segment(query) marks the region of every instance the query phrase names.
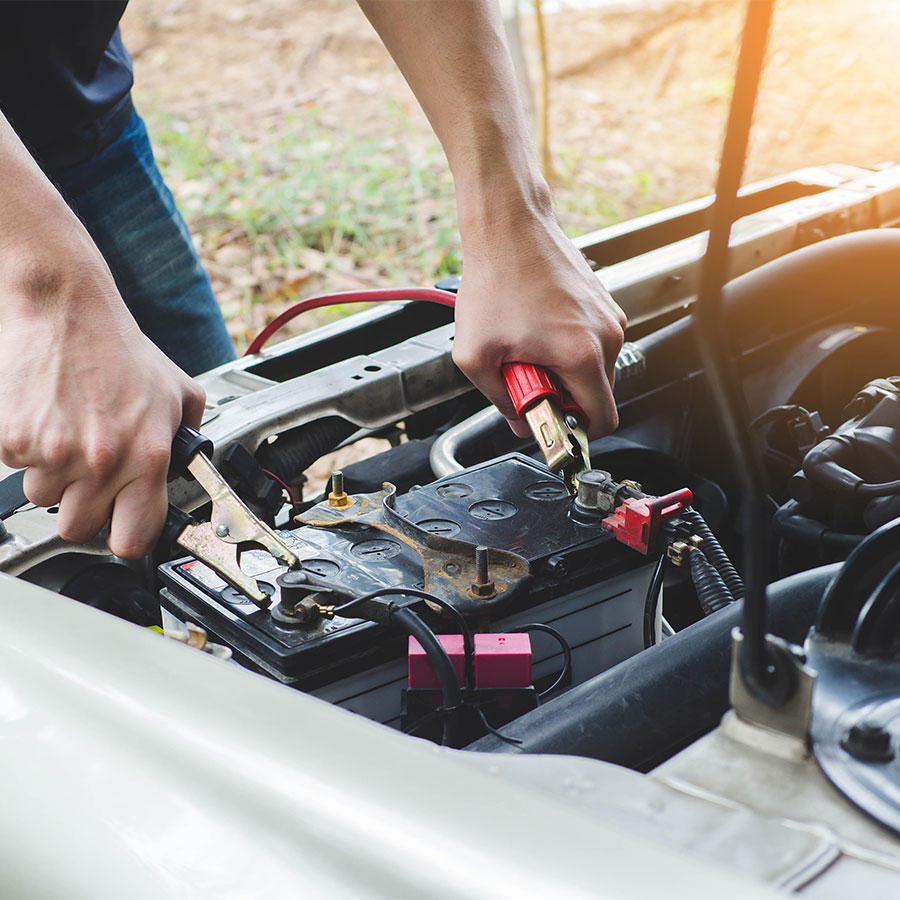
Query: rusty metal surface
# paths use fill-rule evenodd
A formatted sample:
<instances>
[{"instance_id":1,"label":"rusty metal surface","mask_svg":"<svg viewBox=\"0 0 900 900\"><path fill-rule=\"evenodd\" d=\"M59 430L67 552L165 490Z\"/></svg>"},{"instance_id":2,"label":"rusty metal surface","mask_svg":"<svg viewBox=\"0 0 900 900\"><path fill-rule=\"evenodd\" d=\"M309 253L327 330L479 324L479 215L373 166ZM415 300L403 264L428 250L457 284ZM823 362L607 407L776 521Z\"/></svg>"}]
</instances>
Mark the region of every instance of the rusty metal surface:
<instances>
[{"instance_id":1,"label":"rusty metal surface","mask_svg":"<svg viewBox=\"0 0 900 900\"><path fill-rule=\"evenodd\" d=\"M425 531L406 519L395 508L396 487L386 482L380 492L352 496L353 503L345 509L336 509L321 503L296 520L301 525L318 528L347 526L374 529L390 535L415 551L422 560L425 590L451 604L464 615L478 615L506 604L531 575L529 562L523 557L508 550L490 548L489 570L495 591L487 596L474 587L479 584L476 545Z\"/></svg>"}]
</instances>

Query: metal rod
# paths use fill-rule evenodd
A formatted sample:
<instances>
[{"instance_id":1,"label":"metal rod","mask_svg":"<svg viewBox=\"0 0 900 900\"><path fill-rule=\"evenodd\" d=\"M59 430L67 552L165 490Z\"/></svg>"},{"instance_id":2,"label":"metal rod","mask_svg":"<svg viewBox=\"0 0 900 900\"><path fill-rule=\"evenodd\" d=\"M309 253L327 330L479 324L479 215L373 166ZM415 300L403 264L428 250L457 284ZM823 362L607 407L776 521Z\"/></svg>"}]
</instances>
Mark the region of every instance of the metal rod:
<instances>
[{"instance_id":1,"label":"metal rod","mask_svg":"<svg viewBox=\"0 0 900 900\"><path fill-rule=\"evenodd\" d=\"M718 174L707 248L703 263L700 288L696 308L696 333L699 352L706 371L712 397L731 447L742 494L742 511L744 528L743 557L745 596L742 621L743 643L741 670L751 694L764 702L771 695L770 686L778 674L766 654L766 617L765 584L767 545L767 515L764 501L763 472L749 432L745 399L734 363L727 352L728 338L721 315L721 290L728 277L728 245L732 225L737 215L737 195L741 182L760 77L762 72L775 0L748 0L740 52Z\"/></svg>"}]
</instances>

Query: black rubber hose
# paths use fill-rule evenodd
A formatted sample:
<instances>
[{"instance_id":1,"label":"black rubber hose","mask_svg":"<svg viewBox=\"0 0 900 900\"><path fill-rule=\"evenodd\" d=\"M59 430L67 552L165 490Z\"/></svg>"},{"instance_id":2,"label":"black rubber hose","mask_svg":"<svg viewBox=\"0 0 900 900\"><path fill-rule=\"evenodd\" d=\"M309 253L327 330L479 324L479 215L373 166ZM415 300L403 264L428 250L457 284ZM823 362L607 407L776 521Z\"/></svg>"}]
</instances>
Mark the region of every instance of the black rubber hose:
<instances>
[{"instance_id":1,"label":"black rubber hose","mask_svg":"<svg viewBox=\"0 0 900 900\"><path fill-rule=\"evenodd\" d=\"M702 550L706 558L721 577L735 600L743 599L744 589L742 579L717 539L699 512L689 507L681 513L681 517L689 523L697 535L703 539Z\"/></svg>"},{"instance_id":2,"label":"black rubber hose","mask_svg":"<svg viewBox=\"0 0 900 900\"><path fill-rule=\"evenodd\" d=\"M457 742L457 714L461 701L460 686L453 666L445 649L434 633L421 619L418 615L408 608L399 608L393 612L390 621L418 640L426 654L440 685L443 705L443 745L455 747Z\"/></svg>"},{"instance_id":3,"label":"black rubber hose","mask_svg":"<svg viewBox=\"0 0 900 900\"><path fill-rule=\"evenodd\" d=\"M358 430L358 426L338 416L329 416L302 425L283 433L272 443L263 443L257 450L255 456L261 466L288 484L296 483L307 469L324 455L336 449L341 442Z\"/></svg>"},{"instance_id":4,"label":"black rubber hose","mask_svg":"<svg viewBox=\"0 0 900 900\"><path fill-rule=\"evenodd\" d=\"M897 637L896 621L900 596L900 561L892 566L863 606L855 625L850 642L852 649L857 653L866 657L889 658Z\"/></svg>"},{"instance_id":5,"label":"black rubber hose","mask_svg":"<svg viewBox=\"0 0 900 900\"><path fill-rule=\"evenodd\" d=\"M780 537L805 545L820 545L829 550L846 553L850 551L862 541L865 535L833 531L826 525L804 514L799 503L795 500L789 500L774 513L772 524L773 532Z\"/></svg>"},{"instance_id":6,"label":"black rubber hose","mask_svg":"<svg viewBox=\"0 0 900 900\"><path fill-rule=\"evenodd\" d=\"M849 640L861 610L888 570L900 557L900 517L873 531L852 550L844 563L839 575L828 588L823 598L816 625L817 630L823 637L833 640Z\"/></svg>"},{"instance_id":7,"label":"black rubber hose","mask_svg":"<svg viewBox=\"0 0 900 900\"><path fill-rule=\"evenodd\" d=\"M689 559L691 576L704 616L708 616L736 601L728 587L723 580L721 576L701 552L695 550L689 553Z\"/></svg>"},{"instance_id":8,"label":"black rubber hose","mask_svg":"<svg viewBox=\"0 0 900 900\"><path fill-rule=\"evenodd\" d=\"M740 624L743 603L737 602L562 694L503 727L505 736L521 740L521 745L509 745L488 734L466 748L475 751L567 754L596 758L643 771L651 769L715 727L729 706L728 691L733 629ZM777 581L766 589L771 629L791 642L802 643L814 619L825 588L840 569L840 564L832 564Z\"/></svg>"},{"instance_id":9,"label":"black rubber hose","mask_svg":"<svg viewBox=\"0 0 900 900\"><path fill-rule=\"evenodd\" d=\"M722 291L722 310L731 345L738 354L780 336L798 331L809 332L813 325L840 314L855 317L864 306L867 323L896 327L900 278L900 230L886 228L861 231L830 238L784 255L730 281ZM620 405L665 383L676 383L701 366L693 336L696 320L691 314L635 340L646 361L646 369L616 388L616 397Z\"/></svg>"}]
</instances>

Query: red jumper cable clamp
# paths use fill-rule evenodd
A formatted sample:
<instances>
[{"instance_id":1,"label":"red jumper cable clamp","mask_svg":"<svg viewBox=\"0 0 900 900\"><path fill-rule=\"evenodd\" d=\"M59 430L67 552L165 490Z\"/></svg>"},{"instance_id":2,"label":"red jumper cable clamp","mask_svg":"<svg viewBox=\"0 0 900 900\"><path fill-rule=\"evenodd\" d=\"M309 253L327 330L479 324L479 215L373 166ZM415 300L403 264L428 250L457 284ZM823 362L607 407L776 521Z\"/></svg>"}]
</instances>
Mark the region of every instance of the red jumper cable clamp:
<instances>
[{"instance_id":1,"label":"red jumper cable clamp","mask_svg":"<svg viewBox=\"0 0 900 900\"><path fill-rule=\"evenodd\" d=\"M522 363L503 364L502 371L510 398L518 415L526 421L545 458L547 465L551 472L560 473L570 494L574 495L577 489L577 479L580 474L590 468L589 448L585 428L588 424L587 417L566 390L559 385L553 374L541 367Z\"/></svg>"}]
</instances>

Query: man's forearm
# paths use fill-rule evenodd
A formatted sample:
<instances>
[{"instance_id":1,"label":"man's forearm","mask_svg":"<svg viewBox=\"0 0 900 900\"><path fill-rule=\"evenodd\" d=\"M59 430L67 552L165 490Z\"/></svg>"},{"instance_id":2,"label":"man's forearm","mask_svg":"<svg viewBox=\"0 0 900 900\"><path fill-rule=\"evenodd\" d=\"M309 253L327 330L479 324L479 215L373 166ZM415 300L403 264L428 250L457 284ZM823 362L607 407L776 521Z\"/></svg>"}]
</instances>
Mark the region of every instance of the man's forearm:
<instances>
[{"instance_id":1,"label":"man's forearm","mask_svg":"<svg viewBox=\"0 0 900 900\"><path fill-rule=\"evenodd\" d=\"M41 171L4 117L0 113L0 322L11 317L36 313L45 315L57 310L64 298L60 296L57 271L65 267L67 258L78 259L83 266L86 258L102 266L102 261L86 231L59 194Z\"/></svg>"},{"instance_id":2,"label":"man's forearm","mask_svg":"<svg viewBox=\"0 0 900 900\"><path fill-rule=\"evenodd\" d=\"M550 214L550 194L540 172L515 80L511 59L505 42L502 20L496 3L489 0L359 0L361 8L375 27L415 93L443 147L455 179L461 230L465 239L469 231L482 227L489 204L493 221L525 211Z\"/></svg>"},{"instance_id":3,"label":"man's forearm","mask_svg":"<svg viewBox=\"0 0 900 900\"><path fill-rule=\"evenodd\" d=\"M465 272L456 300L455 363L521 433L522 429L500 373L505 362L530 362L550 368L560 378L586 414L592 437L613 431L618 420L612 393L615 359L622 344L625 317L558 226L553 213L549 189L541 175L516 86L498 6L494 0L359 0L361 7L379 33L415 93L442 144L454 176Z\"/></svg>"},{"instance_id":4,"label":"man's forearm","mask_svg":"<svg viewBox=\"0 0 900 900\"><path fill-rule=\"evenodd\" d=\"M197 426L204 404L204 393L141 334L118 291L109 269L85 228L31 158L7 122L0 116L0 375L0 460L11 467L27 469L22 486L28 499L40 506L58 506L57 525L63 539L86 542L110 520L109 549L122 556L142 556L152 548L164 522L167 507L166 480L172 436L181 421Z\"/></svg>"}]
</instances>

